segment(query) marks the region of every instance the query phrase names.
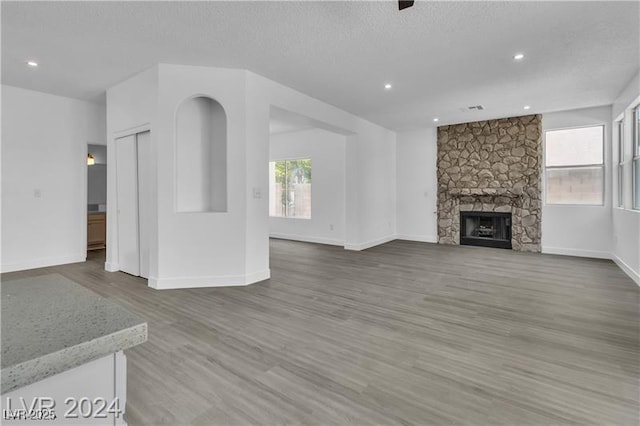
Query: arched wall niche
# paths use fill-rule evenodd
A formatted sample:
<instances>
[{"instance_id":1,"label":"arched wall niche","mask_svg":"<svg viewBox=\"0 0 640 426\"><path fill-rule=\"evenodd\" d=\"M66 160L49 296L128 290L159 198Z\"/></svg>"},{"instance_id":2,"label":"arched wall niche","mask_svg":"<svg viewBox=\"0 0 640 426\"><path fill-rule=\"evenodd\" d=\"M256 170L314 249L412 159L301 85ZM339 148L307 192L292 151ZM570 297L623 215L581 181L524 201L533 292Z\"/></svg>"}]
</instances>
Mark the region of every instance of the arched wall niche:
<instances>
[{"instance_id":1,"label":"arched wall niche","mask_svg":"<svg viewBox=\"0 0 640 426\"><path fill-rule=\"evenodd\" d=\"M189 98L182 102L178 108L176 116L176 211L180 213L185 212L227 212L227 119L225 111L221 104L211 97L198 95Z\"/></svg>"}]
</instances>

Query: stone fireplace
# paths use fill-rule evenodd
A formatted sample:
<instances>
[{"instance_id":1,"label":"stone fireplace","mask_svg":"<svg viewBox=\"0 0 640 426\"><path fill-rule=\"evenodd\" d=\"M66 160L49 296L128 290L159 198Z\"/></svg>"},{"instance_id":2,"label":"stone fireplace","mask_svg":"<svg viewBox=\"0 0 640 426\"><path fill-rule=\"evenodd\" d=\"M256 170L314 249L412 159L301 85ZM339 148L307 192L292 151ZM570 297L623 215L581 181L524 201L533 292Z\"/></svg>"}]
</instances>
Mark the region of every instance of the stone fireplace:
<instances>
[{"instance_id":1,"label":"stone fireplace","mask_svg":"<svg viewBox=\"0 0 640 426\"><path fill-rule=\"evenodd\" d=\"M512 250L540 252L541 185L541 115L536 115L523 116L438 127L438 154L437 163L438 185L438 242L442 244L460 244L460 212L498 212L511 214L511 246Z\"/></svg>"}]
</instances>

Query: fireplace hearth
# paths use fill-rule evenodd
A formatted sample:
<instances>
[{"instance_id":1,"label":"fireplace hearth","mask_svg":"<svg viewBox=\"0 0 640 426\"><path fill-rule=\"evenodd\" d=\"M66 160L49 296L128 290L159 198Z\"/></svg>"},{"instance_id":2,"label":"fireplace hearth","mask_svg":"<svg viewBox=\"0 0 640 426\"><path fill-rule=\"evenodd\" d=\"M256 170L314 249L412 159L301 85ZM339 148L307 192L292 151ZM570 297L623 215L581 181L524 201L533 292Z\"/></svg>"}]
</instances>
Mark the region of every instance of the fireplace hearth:
<instances>
[{"instance_id":1,"label":"fireplace hearth","mask_svg":"<svg viewBox=\"0 0 640 426\"><path fill-rule=\"evenodd\" d=\"M512 222L511 213L488 212L466 211L460 212L460 244L464 245L483 246L487 247L512 249L511 236L511 224Z\"/></svg>"}]
</instances>

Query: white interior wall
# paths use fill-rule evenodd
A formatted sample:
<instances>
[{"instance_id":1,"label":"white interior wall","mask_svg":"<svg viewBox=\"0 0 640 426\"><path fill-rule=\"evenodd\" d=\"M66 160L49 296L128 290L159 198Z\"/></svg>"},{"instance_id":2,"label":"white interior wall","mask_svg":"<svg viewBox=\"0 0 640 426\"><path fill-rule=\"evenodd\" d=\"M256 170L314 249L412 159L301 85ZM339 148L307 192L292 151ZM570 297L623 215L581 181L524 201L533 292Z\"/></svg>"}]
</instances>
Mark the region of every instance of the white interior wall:
<instances>
[{"instance_id":1,"label":"white interior wall","mask_svg":"<svg viewBox=\"0 0 640 426\"><path fill-rule=\"evenodd\" d=\"M156 159L157 152L153 127L157 114L158 82L158 67L154 66L112 87L107 90L107 244L107 249L105 267L106 271L118 271L118 224L117 220L116 167L115 139L147 130L151 130L151 142L150 157L144 161L148 161L150 181L148 185L152 188L156 188L156 178L157 174ZM149 208L150 214L144 218L149 232L149 265L150 271L158 270L157 237L158 221L156 208ZM157 203L156 190L151 190L150 203L155 207Z\"/></svg>"},{"instance_id":2,"label":"white interior wall","mask_svg":"<svg viewBox=\"0 0 640 426\"><path fill-rule=\"evenodd\" d=\"M614 261L640 286L640 212L615 208L613 211L612 232L612 256Z\"/></svg>"},{"instance_id":3,"label":"white interior wall","mask_svg":"<svg viewBox=\"0 0 640 426\"><path fill-rule=\"evenodd\" d=\"M269 278L269 255L268 176L270 111L273 106L308 117L345 137L345 192L345 248L362 249L393 239L396 225L395 206L395 133L248 71L161 64L108 90L109 130L110 138L124 134L123 129L151 127L152 153L149 160L153 162L155 180L154 209L150 256L150 285L157 288L173 288L247 284ZM192 96L208 96L221 103L227 115L228 145L228 213L176 213L175 194L175 115L178 104ZM116 247L108 256L107 269L117 269L117 265L110 263L118 257ZM109 235L113 240L117 223L110 223ZM116 184L110 178L109 189L110 197Z\"/></svg>"},{"instance_id":4,"label":"white interior wall","mask_svg":"<svg viewBox=\"0 0 640 426\"><path fill-rule=\"evenodd\" d=\"M246 150L245 125L245 72L236 70L161 64L159 68L158 101L158 120L154 128L156 136L157 151L158 240L158 269L150 272L149 283L154 288L165 288L229 285L240 285L269 278L268 265L255 276L248 277L245 260L246 211L247 207L245 179L246 168L245 155ZM194 96L205 96L216 100L224 108L227 119L228 203L226 212L180 213L176 212L176 160L175 156L176 114L177 108L187 99Z\"/></svg>"},{"instance_id":5,"label":"white interior wall","mask_svg":"<svg viewBox=\"0 0 640 426\"><path fill-rule=\"evenodd\" d=\"M270 115L271 107L269 100L268 91L264 89L263 84L266 79L244 70L245 84L245 132L246 141L244 187L244 193L246 205L245 224L245 266L248 276L248 282L258 281L263 274L259 271L269 271L269 228L268 205L268 172Z\"/></svg>"},{"instance_id":6,"label":"white interior wall","mask_svg":"<svg viewBox=\"0 0 640 426\"><path fill-rule=\"evenodd\" d=\"M274 106L303 115L321 123L343 135L350 135L353 158L347 157L347 185L351 185L357 194L345 207L357 205L361 214L345 227L355 229L352 248L361 249L392 239L395 229L395 133L255 74L245 71L160 64L159 69L159 110L157 131L158 159L158 198L159 220L159 266L157 279L150 279L150 284L160 287L245 284L269 278L269 259L268 176L270 108ZM184 99L195 94L213 97L224 107L228 117L229 209L227 214L181 216L174 214L173 173L173 121L176 105ZM186 270L191 276L183 276Z\"/></svg>"},{"instance_id":7,"label":"white interior wall","mask_svg":"<svg viewBox=\"0 0 640 426\"><path fill-rule=\"evenodd\" d=\"M606 193L604 206L543 206L543 251L581 256L609 258L613 256L623 262L623 269L635 271L637 277L640 260L640 212L614 208L612 213L613 175L615 169L612 164L614 156L611 149L611 115L615 117L638 96L629 94L627 89L618 102L617 112L609 106L544 114L543 119L543 130L590 125L605 125L605 165ZM437 240L436 218L431 214L437 210L437 180L436 171L437 141L436 128L401 133L397 134L397 238L429 242ZM629 167L626 187L628 208L630 208L631 187L631 176ZM638 88L638 78L629 84L630 88Z\"/></svg>"},{"instance_id":8,"label":"white interior wall","mask_svg":"<svg viewBox=\"0 0 640 426\"><path fill-rule=\"evenodd\" d=\"M344 111L253 73L247 71L247 141L247 183L249 191L253 188L261 188L265 190L268 179L268 152L263 149L269 145L269 115L271 106L294 112L326 125L326 129L346 136L345 185L346 196L345 211L345 248L360 250L394 239L396 221L395 204L395 133ZM248 262L260 259L268 259L268 241L264 237L268 236L268 202L263 202L258 209L248 209L247 256Z\"/></svg>"},{"instance_id":9,"label":"white interior wall","mask_svg":"<svg viewBox=\"0 0 640 426\"><path fill-rule=\"evenodd\" d=\"M397 137L397 176L396 180L397 190L397 238L408 240L437 243L437 128L429 128L421 130L399 133Z\"/></svg>"},{"instance_id":10,"label":"white interior wall","mask_svg":"<svg viewBox=\"0 0 640 426\"><path fill-rule=\"evenodd\" d=\"M241 166L247 170L240 186L244 201L251 204L244 212L245 249L244 271L257 271L256 278L268 267L268 222L267 183L269 105L276 105L305 114L328 123L344 134L347 141L345 148L346 215L344 232L347 247L362 248L393 238L394 228L402 238L415 237L428 241L435 232L435 220L422 222L421 213L431 214L430 204L435 207L436 189L424 191L429 185L428 175L435 174L435 129L398 135L397 150L394 133L281 85L248 72L239 72L245 75L245 100L259 101L246 106L244 126L249 153ZM87 142L102 143L105 133L104 106L7 86L2 86L3 123L2 270L9 271L79 261L85 258L86 222L86 188L77 191L78 182L84 182ZM543 218L543 246L568 250L573 254L598 255L611 249L617 262L637 281L640 274L640 212L614 208L609 221L610 240L600 233L586 241L581 239L585 226L606 222L606 208L600 210L582 207L572 213L546 207ZM160 103L157 98L158 66L109 89L109 138L133 128L150 127L162 104L167 118L174 107L168 102ZM610 124L638 95L638 75L616 101L606 121L602 108L545 115L545 129L590 124L596 119ZM544 240L546 234L568 222L571 228L555 234L561 239ZM608 148L607 182L611 184L613 156ZM35 152L46 153L49 161L36 163L32 160ZM423 156L433 155L433 162L418 170ZM109 244L107 267L114 258L114 244ZM431 150L420 142L429 138L430 131L434 142ZM158 174L155 161L156 151L154 146L152 156L154 175ZM201 93L205 78L192 88ZM217 74L207 67L202 73L213 77ZM610 207L612 190L608 187L607 203ZM113 241L113 225L110 221L109 239ZM113 185L110 185L109 198L113 200ZM576 224L576 215L587 218ZM178 73L181 81L190 73ZM172 152L162 153L165 162ZM424 192L432 196L419 201ZM627 201L630 206L630 176ZM158 217L150 217L156 228ZM411 185L405 185L401 180L411 180ZM34 196L39 188L40 197Z\"/></svg>"},{"instance_id":11,"label":"white interior wall","mask_svg":"<svg viewBox=\"0 0 640 426\"><path fill-rule=\"evenodd\" d=\"M269 217L270 235L274 237L336 245L344 245L345 237L345 146L346 140L345 136L320 129L311 129L303 131L272 135L270 139L269 161L310 158L312 163L312 213L310 219Z\"/></svg>"},{"instance_id":12,"label":"white interior wall","mask_svg":"<svg viewBox=\"0 0 640 426\"><path fill-rule=\"evenodd\" d=\"M84 261L86 257L87 162L87 143L105 143L105 106L98 104L2 85L2 272L6 272L67 263Z\"/></svg>"},{"instance_id":13,"label":"white interior wall","mask_svg":"<svg viewBox=\"0 0 640 426\"><path fill-rule=\"evenodd\" d=\"M640 102L640 72L627 84L613 104L610 120L617 121L624 113L625 123L625 148L624 152L625 156L623 173L624 179L624 204L622 208L615 206L612 210L612 256L614 261L640 286L640 211L632 209L632 124L632 117L631 108ZM616 170L618 157L617 144L614 144L613 154L610 163L611 174L614 178L615 185L617 185L617 174ZM615 191L617 194L617 186L614 185Z\"/></svg>"},{"instance_id":14,"label":"white interior wall","mask_svg":"<svg viewBox=\"0 0 640 426\"><path fill-rule=\"evenodd\" d=\"M600 206L570 205L548 205L545 201L545 169L542 170L542 239L541 244L543 253L548 253L600 258L611 258L611 222L612 186L610 169L611 153L611 105L593 108L564 111L544 114L542 119L543 137L545 132L551 130L598 125L604 125L604 142L605 188L604 205Z\"/></svg>"},{"instance_id":15,"label":"white interior wall","mask_svg":"<svg viewBox=\"0 0 640 426\"><path fill-rule=\"evenodd\" d=\"M355 181L357 186L354 190L357 194L357 216L347 223L347 227L358 225L358 237L355 243L347 241L344 248L354 250L361 250L393 240L395 236L397 222L396 213L396 134L381 128L362 128L358 133L356 158L347 156L347 170L357 164ZM347 175L347 182L351 179ZM347 203L351 202L349 197Z\"/></svg>"}]
</instances>

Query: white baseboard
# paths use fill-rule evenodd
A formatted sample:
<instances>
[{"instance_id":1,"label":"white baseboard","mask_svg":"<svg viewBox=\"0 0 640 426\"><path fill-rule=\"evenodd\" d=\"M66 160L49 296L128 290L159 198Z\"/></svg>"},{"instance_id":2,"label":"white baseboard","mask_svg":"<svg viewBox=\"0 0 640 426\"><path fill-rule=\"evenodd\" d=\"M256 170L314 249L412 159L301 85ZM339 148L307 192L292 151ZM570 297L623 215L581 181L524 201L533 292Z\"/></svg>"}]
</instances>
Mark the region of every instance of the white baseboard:
<instances>
[{"instance_id":1,"label":"white baseboard","mask_svg":"<svg viewBox=\"0 0 640 426\"><path fill-rule=\"evenodd\" d=\"M270 278L270 269L265 270L243 275L215 276L191 277L165 278L149 277L148 281L148 285L155 289L175 289L192 288L215 287L246 286L258 282L263 281Z\"/></svg>"},{"instance_id":2,"label":"white baseboard","mask_svg":"<svg viewBox=\"0 0 640 426\"><path fill-rule=\"evenodd\" d=\"M120 270L119 265L118 263L112 262L107 262L109 261L105 262L105 271L110 272L116 272Z\"/></svg>"},{"instance_id":3,"label":"white baseboard","mask_svg":"<svg viewBox=\"0 0 640 426\"><path fill-rule=\"evenodd\" d=\"M352 244L348 243L344 245L345 250L350 250L359 251L363 250L379 245L392 241L396 239L396 235L391 235L378 239L369 241L364 243Z\"/></svg>"},{"instance_id":4,"label":"white baseboard","mask_svg":"<svg viewBox=\"0 0 640 426\"><path fill-rule=\"evenodd\" d=\"M294 235L288 234L274 233L270 233L270 238L290 240L306 242L324 244L330 245L343 246L344 242L343 240L333 239L323 237L307 236Z\"/></svg>"},{"instance_id":5,"label":"white baseboard","mask_svg":"<svg viewBox=\"0 0 640 426\"><path fill-rule=\"evenodd\" d=\"M60 265L73 263L86 262L86 254L87 253L69 256L55 257L42 258L26 260L21 262L2 264L1 271L3 273L26 270Z\"/></svg>"},{"instance_id":6,"label":"white baseboard","mask_svg":"<svg viewBox=\"0 0 640 426\"><path fill-rule=\"evenodd\" d=\"M584 250L576 249L571 249L551 247L542 247L542 254L551 254L566 255L580 257L606 259L613 260L636 284L640 286L640 274L634 270L621 259L619 257L612 253L601 251Z\"/></svg>"},{"instance_id":7,"label":"white baseboard","mask_svg":"<svg viewBox=\"0 0 640 426\"><path fill-rule=\"evenodd\" d=\"M640 285L640 274L634 270L621 259L617 256L614 254L612 254L612 260L631 278L639 287Z\"/></svg>"},{"instance_id":8,"label":"white baseboard","mask_svg":"<svg viewBox=\"0 0 640 426\"><path fill-rule=\"evenodd\" d=\"M540 251L544 254L552 254L572 256L581 257L591 258L608 259L612 259L611 253L603 251L586 250L578 249L563 248L553 247L545 247L543 246Z\"/></svg>"},{"instance_id":9,"label":"white baseboard","mask_svg":"<svg viewBox=\"0 0 640 426\"><path fill-rule=\"evenodd\" d=\"M437 236L427 235L419 235L401 234L397 234L396 239L411 241L431 243L437 243L438 239Z\"/></svg>"},{"instance_id":10,"label":"white baseboard","mask_svg":"<svg viewBox=\"0 0 640 426\"><path fill-rule=\"evenodd\" d=\"M265 269L267 270L258 271L251 273L245 275L245 284L248 285L260 282L266 280L270 279L270 269Z\"/></svg>"}]
</instances>

